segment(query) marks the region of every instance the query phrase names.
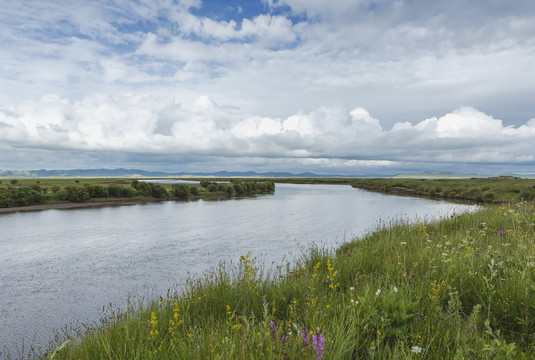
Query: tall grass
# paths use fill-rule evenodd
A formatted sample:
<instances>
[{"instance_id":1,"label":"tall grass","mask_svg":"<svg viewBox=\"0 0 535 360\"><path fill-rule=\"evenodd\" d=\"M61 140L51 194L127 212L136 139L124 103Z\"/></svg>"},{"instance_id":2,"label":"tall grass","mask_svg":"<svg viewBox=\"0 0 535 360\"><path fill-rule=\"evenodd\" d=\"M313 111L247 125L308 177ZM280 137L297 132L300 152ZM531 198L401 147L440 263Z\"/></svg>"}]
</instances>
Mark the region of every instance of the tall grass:
<instances>
[{"instance_id":1,"label":"tall grass","mask_svg":"<svg viewBox=\"0 0 535 360\"><path fill-rule=\"evenodd\" d=\"M432 223L403 221L383 227L360 240L349 243L334 251L313 248L285 272L266 274L249 254L243 255L237 268L223 263L209 275L186 283L182 292L174 293L146 304L130 304L128 310L109 317L99 327L81 332L60 343L61 349L43 356L49 359L418 359L534 359L535 354L535 206L532 202L485 208L478 213L457 215Z\"/></svg>"}]
</instances>

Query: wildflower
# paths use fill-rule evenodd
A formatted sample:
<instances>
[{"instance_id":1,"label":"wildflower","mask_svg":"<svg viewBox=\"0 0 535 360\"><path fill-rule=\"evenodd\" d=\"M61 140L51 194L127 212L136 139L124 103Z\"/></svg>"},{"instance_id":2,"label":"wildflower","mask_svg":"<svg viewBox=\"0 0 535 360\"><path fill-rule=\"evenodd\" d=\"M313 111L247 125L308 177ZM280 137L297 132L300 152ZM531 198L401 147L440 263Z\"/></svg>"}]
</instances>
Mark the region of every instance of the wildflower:
<instances>
[{"instance_id":1,"label":"wildflower","mask_svg":"<svg viewBox=\"0 0 535 360\"><path fill-rule=\"evenodd\" d=\"M395 285L394 288L394 292L396 292L397 294L398 290L398 289Z\"/></svg>"},{"instance_id":2,"label":"wildflower","mask_svg":"<svg viewBox=\"0 0 535 360\"><path fill-rule=\"evenodd\" d=\"M356 305L360 302L353 300L355 299L351 299L351 303L354 305Z\"/></svg>"},{"instance_id":3,"label":"wildflower","mask_svg":"<svg viewBox=\"0 0 535 360\"><path fill-rule=\"evenodd\" d=\"M498 232L498 233L500 236L504 236L505 234L505 230L504 229L500 229Z\"/></svg>"},{"instance_id":4,"label":"wildflower","mask_svg":"<svg viewBox=\"0 0 535 360\"><path fill-rule=\"evenodd\" d=\"M270 321L270 332L272 339L275 339L276 335L276 332L277 328L274 322L272 321Z\"/></svg>"},{"instance_id":5,"label":"wildflower","mask_svg":"<svg viewBox=\"0 0 535 360\"><path fill-rule=\"evenodd\" d=\"M158 324L157 317L155 313L156 312L151 312L151 318L150 323L154 326L156 326Z\"/></svg>"},{"instance_id":6,"label":"wildflower","mask_svg":"<svg viewBox=\"0 0 535 360\"><path fill-rule=\"evenodd\" d=\"M323 358L324 352L324 344L325 340L322 334L318 332L316 332L316 333L312 338L312 345L313 347L316 351L316 355L315 359L317 360L321 360Z\"/></svg>"},{"instance_id":7,"label":"wildflower","mask_svg":"<svg viewBox=\"0 0 535 360\"><path fill-rule=\"evenodd\" d=\"M408 243L404 242L400 242L401 245L405 245Z\"/></svg>"},{"instance_id":8,"label":"wildflower","mask_svg":"<svg viewBox=\"0 0 535 360\"><path fill-rule=\"evenodd\" d=\"M379 296L381 294L381 290L379 289L378 289L375 294L377 296Z\"/></svg>"},{"instance_id":9,"label":"wildflower","mask_svg":"<svg viewBox=\"0 0 535 360\"><path fill-rule=\"evenodd\" d=\"M489 348L490 347L489 344L484 344L484 346L485 348Z\"/></svg>"},{"instance_id":10,"label":"wildflower","mask_svg":"<svg viewBox=\"0 0 535 360\"><path fill-rule=\"evenodd\" d=\"M349 289L350 291L354 291L354 287L350 287Z\"/></svg>"},{"instance_id":11,"label":"wildflower","mask_svg":"<svg viewBox=\"0 0 535 360\"><path fill-rule=\"evenodd\" d=\"M301 333L301 337L303 338L303 345L306 346L308 345L310 341L308 336L308 332L307 331L304 327Z\"/></svg>"},{"instance_id":12,"label":"wildflower","mask_svg":"<svg viewBox=\"0 0 535 360\"><path fill-rule=\"evenodd\" d=\"M415 353L423 353L425 350L422 348L418 346L413 346L411 349L412 352Z\"/></svg>"}]
</instances>

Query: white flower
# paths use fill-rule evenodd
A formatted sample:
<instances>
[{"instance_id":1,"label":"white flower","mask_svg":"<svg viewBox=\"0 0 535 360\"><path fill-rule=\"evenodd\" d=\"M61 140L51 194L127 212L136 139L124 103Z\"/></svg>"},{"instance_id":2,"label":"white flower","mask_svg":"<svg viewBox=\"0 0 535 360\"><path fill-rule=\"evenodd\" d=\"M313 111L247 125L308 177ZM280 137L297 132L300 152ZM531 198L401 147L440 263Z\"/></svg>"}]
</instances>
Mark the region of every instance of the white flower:
<instances>
[{"instance_id":1,"label":"white flower","mask_svg":"<svg viewBox=\"0 0 535 360\"><path fill-rule=\"evenodd\" d=\"M416 346L413 346L411 350L414 353L423 353L424 351L424 349L420 347Z\"/></svg>"},{"instance_id":2,"label":"white flower","mask_svg":"<svg viewBox=\"0 0 535 360\"><path fill-rule=\"evenodd\" d=\"M404 242L399 243L402 245L406 245L408 243Z\"/></svg>"},{"instance_id":3,"label":"white flower","mask_svg":"<svg viewBox=\"0 0 535 360\"><path fill-rule=\"evenodd\" d=\"M354 305L357 305L358 303L358 301L356 301L353 299L351 299L351 303Z\"/></svg>"},{"instance_id":4,"label":"white flower","mask_svg":"<svg viewBox=\"0 0 535 360\"><path fill-rule=\"evenodd\" d=\"M378 289L375 294L377 296L379 296L381 292L381 291L382 290Z\"/></svg>"},{"instance_id":5,"label":"white flower","mask_svg":"<svg viewBox=\"0 0 535 360\"><path fill-rule=\"evenodd\" d=\"M395 291L397 294L398 290L398 289L395 285L394 289L394 293Z\"/></svg>"},{"instance_id":6,"label":"white flower","mask_svg":"<svg viewBox=\"0 0 535 360\"><path fill-rule=\"evenodd\" d=\"M350 287L349 290L352 291L354 290L354 287Z\"/></svg>"}]
</instances>

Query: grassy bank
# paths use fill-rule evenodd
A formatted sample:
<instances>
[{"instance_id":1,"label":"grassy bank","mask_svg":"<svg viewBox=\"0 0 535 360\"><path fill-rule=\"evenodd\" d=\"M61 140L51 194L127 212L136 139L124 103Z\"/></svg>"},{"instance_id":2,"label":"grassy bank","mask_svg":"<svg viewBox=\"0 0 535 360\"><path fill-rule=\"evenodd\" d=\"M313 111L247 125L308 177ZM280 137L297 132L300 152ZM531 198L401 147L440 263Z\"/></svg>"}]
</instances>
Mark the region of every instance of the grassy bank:
<instances>
[{"instance_id":1,"label":"grassy bank","mask_svg":"<svg viewBox=\"0 0 535 360\"><path fill-rule=\"evenodd\" d=\"M435 223L413 222L390 224L359 241L346 244L335 252L313 249L283 274L265 274L250 255L244 254L237 268L222 264L210 274L187 283L184 291L143 304L130 304L128 310L108 316L99 327L74 334L73 338L57 344L56 350L46 354L48 359L386 359L508 359L531 359L535 357L535 206L532 202L513 205L488 207L475 214L460 214Z\"/></svg>"},{"instance_id":2,"label":"grassy bank","mask_svg":"<svg viewBox=\"0 0 535 360\"><path fill-rule=\"evenodd\" d=\"M353 187L374 191L392 194L400 194L405 195L473 201L491 203L504 203L535 200L535 179L508 179L492 178L470 179L437 179L433 180L423 179L379 178L362 178L349 181Z\"/></svg>"},{"instance_id":3,"label":"grassy bank","mask_svg":"<svg viewBox=\"0 0 535 360\"><path fill-rule=\"evenodd\" d=\"M26 207L37 206L46 208L46 205L55 206L59 204L82 204L90 202L94 204L103 203L114 203L130 201L184 200L211 197L235 196L252 195L273 192L275 188L274 183L270 181L249 180L247 181L235 180L217 183L209 180L202 180L197 184L179 184L148 182L123 178L112 179L108 178L89 178L83 179L63 178L30 179L23 178L19 179L0 179L0 210L11 209L22 210Z\"/></svg>"}]
</instances>

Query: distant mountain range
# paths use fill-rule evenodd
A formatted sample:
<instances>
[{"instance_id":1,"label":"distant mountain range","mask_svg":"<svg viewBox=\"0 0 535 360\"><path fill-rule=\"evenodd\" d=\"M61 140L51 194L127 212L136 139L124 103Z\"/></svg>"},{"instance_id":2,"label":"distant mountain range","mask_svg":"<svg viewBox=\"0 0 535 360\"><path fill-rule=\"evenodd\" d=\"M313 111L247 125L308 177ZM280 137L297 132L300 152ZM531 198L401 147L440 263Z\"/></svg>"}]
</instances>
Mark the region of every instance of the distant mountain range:
<instances>
[{"instance_id":1,"label":"distant mountain range","mask_svg":"<svg viewBox=\"0 0 535 360\"><path fill-rule=\"evenodd\" d=\"M63 177L144 177L245 177L292 178L316 178L339 177L354 178L373 177L389 177L412 178L460 178L483 177L491 177L501 175L509 175L522 178L535 178L535 174L514 174L510 173L504 174L460 174L445 172L438 172L434 173L430 172L399 174L395 175L375 174L353 175L336 175L332 174L326 175L308 172L295 174L288 172L268 172L260 173L252 171L236 172L227 171L207 172L178 172L174 173L158 171L148 171L136 169L84 169L62 170L0 170L0 178L19 178L23 177L32 178Z\"/></svg>"},{"instance_id":2,"label":"distant mountain range","mask_svg":"<svg viewBox=\"0 0 535 360\"><path fill-rule=\"evenodd\" d=\"M212 172L197 172L199 173L183 172L172 173L157 171L147 171L136 169L120 169L84 169L62 170L0 170L0 177L33 177L37 178L56 177L272 177L276 178L287 177L314 178L323 177L355 177L344 175L321 175L309 172L296 174L285 172L272 172L258 173L253 171L237 172L224 171Z\"/></svg>"}]
</instances>

